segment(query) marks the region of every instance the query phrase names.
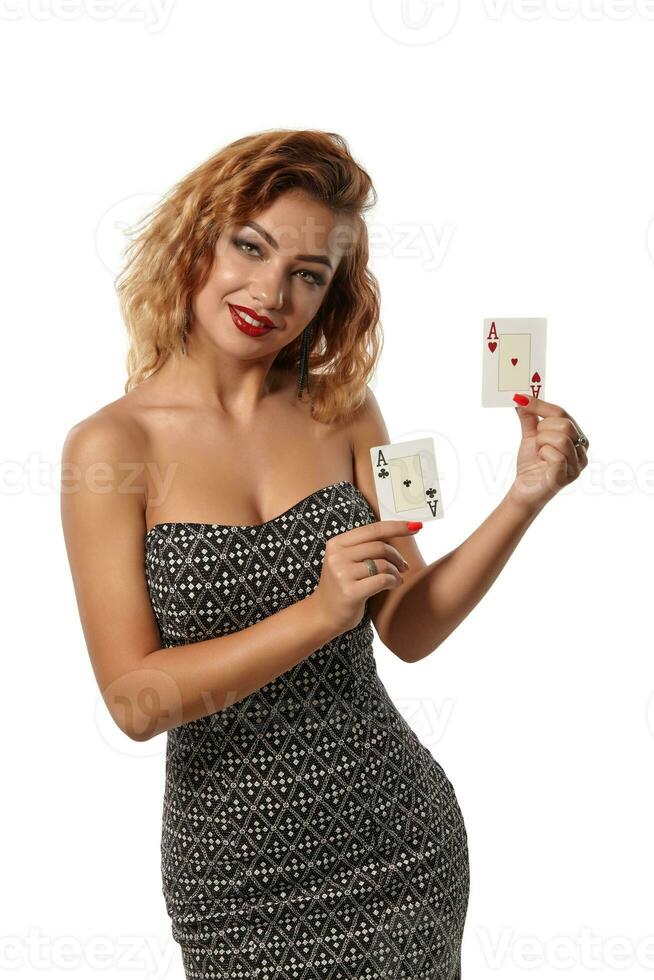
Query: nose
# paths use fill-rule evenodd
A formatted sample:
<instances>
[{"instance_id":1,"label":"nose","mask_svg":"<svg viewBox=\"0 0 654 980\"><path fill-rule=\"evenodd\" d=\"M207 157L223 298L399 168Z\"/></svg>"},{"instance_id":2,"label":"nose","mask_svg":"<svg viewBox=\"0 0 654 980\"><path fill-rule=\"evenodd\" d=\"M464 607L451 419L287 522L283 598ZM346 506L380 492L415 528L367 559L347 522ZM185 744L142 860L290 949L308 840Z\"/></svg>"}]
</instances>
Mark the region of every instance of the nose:
<instances>
[{"instance_id":1,"label":"nose","mask_svg":"<svg viewBox=\"0 0 654 980\"><path fill-rule=\"evenodd\" d=\"M250 290L253 300L260 304L262 308L272 310L281 308L284 304L284 296L283 275L280 273L275 273L273 269L264 270L262 268L256 278L252 280Z\"/></svg>"}]
</instances>

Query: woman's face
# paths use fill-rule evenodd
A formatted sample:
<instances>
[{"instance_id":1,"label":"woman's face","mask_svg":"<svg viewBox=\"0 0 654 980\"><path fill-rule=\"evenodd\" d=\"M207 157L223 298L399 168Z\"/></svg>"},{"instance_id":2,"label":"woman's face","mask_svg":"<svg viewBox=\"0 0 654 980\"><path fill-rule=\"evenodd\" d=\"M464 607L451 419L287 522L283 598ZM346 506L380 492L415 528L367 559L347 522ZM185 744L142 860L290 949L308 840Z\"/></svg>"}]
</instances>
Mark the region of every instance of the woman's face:
<instances>
[{"instance_id":1,"label":"woman's face","mask_svg":"<svg viewBox=\"0 0 654 980\"><path fill-rule=\"evenodd\" d=\"M317 312L326 296L342 255L351 243L351 224L336 216L329 208L298 191L290 191L279 197L271 206L242 223L225 229L217 242L214 263L206 283L194 298L192 335L195 331L230 353L242 356L274 355L297 337ZM275 328L253 335L239 329L239 312L254 318L266 318Z\"/></svg>"}]
</instances>

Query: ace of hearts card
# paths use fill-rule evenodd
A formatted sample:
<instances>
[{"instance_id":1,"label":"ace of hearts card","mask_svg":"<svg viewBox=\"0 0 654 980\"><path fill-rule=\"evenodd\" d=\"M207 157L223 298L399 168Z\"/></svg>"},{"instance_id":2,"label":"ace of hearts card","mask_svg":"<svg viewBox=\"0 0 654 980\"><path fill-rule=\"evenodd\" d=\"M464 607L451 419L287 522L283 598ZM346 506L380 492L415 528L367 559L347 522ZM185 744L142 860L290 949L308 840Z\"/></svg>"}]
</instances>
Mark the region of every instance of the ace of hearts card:
<instances>
[{"instance_id":1,"label":"ace of hearts card","mask_svg":"<svg viewBox=\"0 0 654 980\"><path fill-rule=\"evenodd\" d=\"M488 318L483 320L482 407L516 407L513 397L514 393L521 393L531 397L544 398L546 338L547 318Z\"/></svg>"}]
</instances>

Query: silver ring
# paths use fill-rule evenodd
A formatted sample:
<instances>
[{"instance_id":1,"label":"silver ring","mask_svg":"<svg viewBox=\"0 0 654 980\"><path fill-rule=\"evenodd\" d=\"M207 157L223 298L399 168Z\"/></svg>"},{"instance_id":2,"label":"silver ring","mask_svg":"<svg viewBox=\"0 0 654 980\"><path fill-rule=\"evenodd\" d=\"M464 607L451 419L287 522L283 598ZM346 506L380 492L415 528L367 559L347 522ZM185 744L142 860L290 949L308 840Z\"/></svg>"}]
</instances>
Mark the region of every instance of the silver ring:
<instances>
[{"instance_id":1,"label":"silver ring","mask_svg":"<svg viewBox=\"0 0 654 980\"><path fill-rule=\"evenodd\" d=\"M372 576L379 574L374 560L370 559L364 559L367 566L369 575Z\"/></svg>"},{"instance_id":2,"label":"silver ring","mask_svg":"<svg viewBox=\"0 0 654 980\"><path fill-rule=\"evenodd\" d=\"M588 445L588 440L586 436L582 433L580 433L577 439L574 443L575 447L584 447Z\"/></svg>"}]
</instances>

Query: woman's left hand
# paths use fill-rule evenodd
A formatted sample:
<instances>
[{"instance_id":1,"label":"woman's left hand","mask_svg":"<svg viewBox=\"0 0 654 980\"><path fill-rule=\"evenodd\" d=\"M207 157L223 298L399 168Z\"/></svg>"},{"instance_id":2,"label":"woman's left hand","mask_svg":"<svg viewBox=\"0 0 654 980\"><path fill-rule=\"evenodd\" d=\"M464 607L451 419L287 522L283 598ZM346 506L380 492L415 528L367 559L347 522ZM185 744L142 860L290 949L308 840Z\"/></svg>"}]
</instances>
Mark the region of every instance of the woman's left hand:
<instances>
[{"instance_id":1,"label":"woman's left hand","mask_svg":"<svg viewBox=\"0 0 654 980\"><path fill-rule=\"evenodd\" d=\"M529 403L522 407L516 407L522 430L522 437L516 461L516 476L507 496L531 512L537 512L564 487L576 480L588 463L587 452L589 441L583 446L575 446L576 439L584 433L571 415L558 405L536 398L529 398Z\"/></svg>"}]
</instances>

